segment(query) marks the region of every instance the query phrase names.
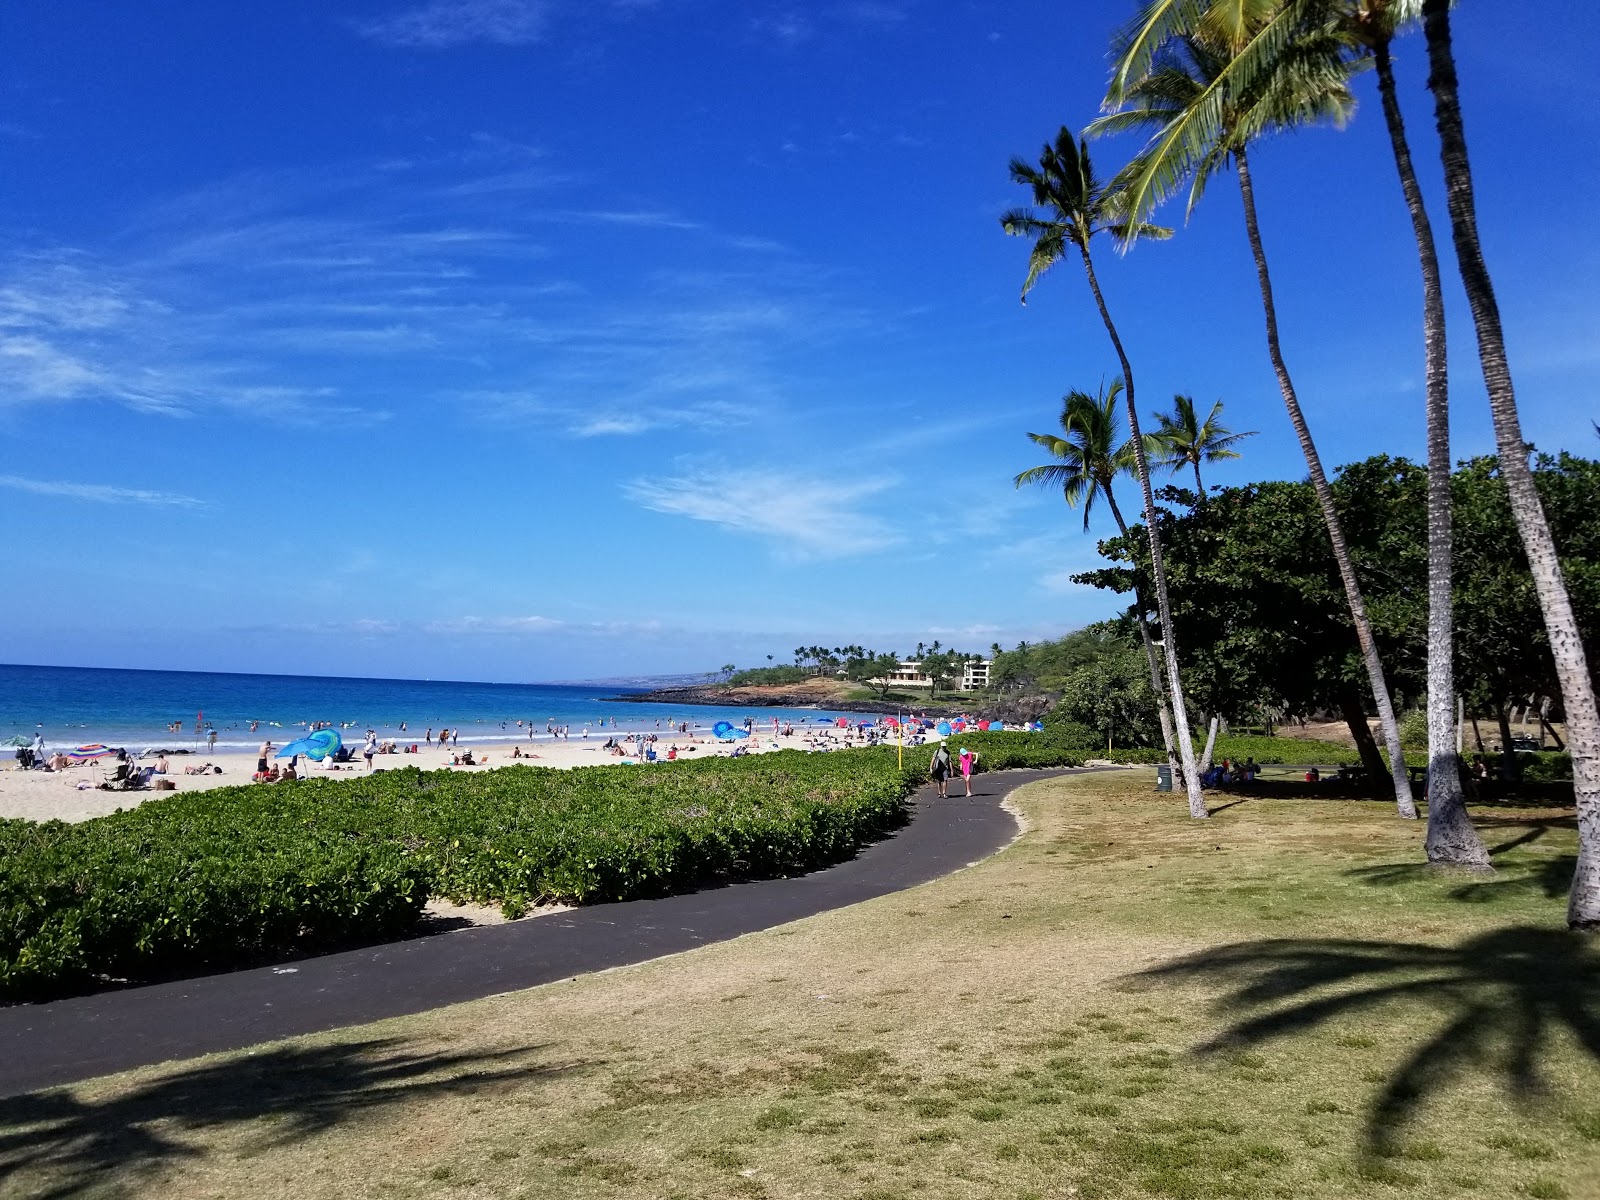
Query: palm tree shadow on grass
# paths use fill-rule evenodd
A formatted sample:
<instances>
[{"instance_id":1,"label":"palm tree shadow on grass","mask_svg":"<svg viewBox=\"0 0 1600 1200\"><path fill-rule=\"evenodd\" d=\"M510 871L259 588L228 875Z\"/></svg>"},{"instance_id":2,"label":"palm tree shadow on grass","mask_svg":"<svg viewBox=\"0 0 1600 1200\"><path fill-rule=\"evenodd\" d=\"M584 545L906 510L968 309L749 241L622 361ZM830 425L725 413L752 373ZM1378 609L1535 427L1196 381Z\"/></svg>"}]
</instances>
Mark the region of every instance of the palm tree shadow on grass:
<instances>
[{"instance_id":1,"label":"palm tree shadow on grass","mask_svg":"<svg viewBox=\"0 0 1600 1200\"><path fill-rule=\"evenodd\" d=\"M1466 877L1446 894L1452 899L1472 903L1492 902L1519 892L1533 890L1550 899L1566 895L1576 868L1576 855L1562 854L1531 860L1522 857L1507 863L1498 860L1509 852L1539 841L1552 829L1574 829L1575 817L1535 818L1503 818L1478 816L1476 824L1485 834L1498 830L1521 830L1516 836L1488 848L1497 873ZM1439 875L1439 868L1430 864L1409 862L1384 864L1352 869L1345 874L1375 886L1398 886Z\"/></svg>"},{"instance_id":2,"label":"palm tree shadow on grass","mask_svg":"<svg viewBox=\"0 0 1600 1200\"><path fill-rule=\"evenodd\" d=\"M1369 1153L1394 1154L1398 1137L1427 1098L1470 1069L1496 1074L1513 1100L1523 1105L1552 1093L1541 1064L1548 1043L1565 1029L1593 1057L1600 1061L1600 951L1587 940L1567 932L1537 927L1509 927L1472 937L1453 947L1416 943L1323 939L1256 941L1210 950L1137 973L1146 982L1198 982L1227 989L1213 1005L1216 1011L1243 1016L1196 1051L1206 1055L1312 1030L1334 1019L1365 1012L1390 1001L1416 999L1445 1014L1427 1039L1391 1071L1367 1114L1366 1145Z\"/></svg>"},{"instance_id":3,"label":"palm tree shadow on grass","mask_svg":"<svg viewBox=\"0 0 1600 1200\"><path fill-rule=\"evenodd\" d=\"M383 1108L438 1096L507 1089L579 1070L590 1064L526 1061L544 1047L533 1046L492 1053L422 1054L407 1052L395 1038L368 1041L310 1048L286 1046L170 1074L101 1100L83 1100L67 1088L0 1099L0 1180L28 1167L47 1172L47 1187L33 1194L45 1200L75 1195L92 1186L99 1196L134 1190L167 1163L205 1158L207 1151L183 1135L253 1125L249 1155L303 1139ZM104 1177L113 1167L126 1173L119 1179Z\"/></svg>"}]
</instances>

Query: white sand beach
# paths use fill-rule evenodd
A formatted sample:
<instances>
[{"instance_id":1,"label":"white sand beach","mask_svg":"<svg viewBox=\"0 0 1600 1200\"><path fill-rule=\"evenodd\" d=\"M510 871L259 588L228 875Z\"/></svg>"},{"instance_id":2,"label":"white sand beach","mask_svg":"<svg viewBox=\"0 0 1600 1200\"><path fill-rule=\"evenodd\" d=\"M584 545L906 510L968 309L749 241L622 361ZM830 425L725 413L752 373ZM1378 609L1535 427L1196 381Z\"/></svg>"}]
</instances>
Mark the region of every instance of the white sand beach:
<instances>
[{"instance_id":1,"label":"white sand beach","mask_svg":"<svg viewBox=\"0 0 1600 1200\"><path fill-rule=\"evenodd\" d=\"M104 759L55 771L20 770L9 761L0 770L0 818L80 821L180 793L251 784L256 765L255 753L171 756L167 778L175 790L105 791L96 787L111 769L113 760ZM374 771L410 767L478 772L519 764L565 769L579 766L616 765L621 769L638 769L603 747L615 733L591 731L587 739L553 740L516 744L499 741L474 744L464 739L449 752L435 745L421 747L418 753L381 754L374 757ZM731 755L735 746L746 746L751 754L781 749L823 750L865 744L837 728L799 727L788 737L758 728L749 738L731 742L720 741L704 729L688 735L661 732L654 747L662 761L674 745L683 759ZM301 758L302 777L348 778L367 773L365 761L358 756L335 771ZM452 757L471 750L474 766L451 766ZM222 773L188 774L186 768L219 767ZM140 766L154 766L155 758L140 759Z\"/></svg>"}]
</instances>

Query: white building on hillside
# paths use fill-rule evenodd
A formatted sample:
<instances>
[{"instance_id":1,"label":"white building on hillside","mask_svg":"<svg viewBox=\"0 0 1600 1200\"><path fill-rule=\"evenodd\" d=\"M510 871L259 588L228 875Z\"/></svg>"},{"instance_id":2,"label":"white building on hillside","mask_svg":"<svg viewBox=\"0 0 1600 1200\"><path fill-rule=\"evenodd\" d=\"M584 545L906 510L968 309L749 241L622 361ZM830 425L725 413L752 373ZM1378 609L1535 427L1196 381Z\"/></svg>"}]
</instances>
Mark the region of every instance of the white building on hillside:
<instances>
[{"instance_id":1,"label":"white building on hillside","mask_svg":"<svg viewBox=\"0 0 1600 1200\"><path fill-rule=\"evenodd\" d=\"M903 660L887 680L875 680L876 683L888 683L891 687L931 689L932 681L922 670L922 660ZM960 674L954 681L958 691L969 692L989 687L992 660L969 660L961 664Z\"/></svg>"}]
</instances>

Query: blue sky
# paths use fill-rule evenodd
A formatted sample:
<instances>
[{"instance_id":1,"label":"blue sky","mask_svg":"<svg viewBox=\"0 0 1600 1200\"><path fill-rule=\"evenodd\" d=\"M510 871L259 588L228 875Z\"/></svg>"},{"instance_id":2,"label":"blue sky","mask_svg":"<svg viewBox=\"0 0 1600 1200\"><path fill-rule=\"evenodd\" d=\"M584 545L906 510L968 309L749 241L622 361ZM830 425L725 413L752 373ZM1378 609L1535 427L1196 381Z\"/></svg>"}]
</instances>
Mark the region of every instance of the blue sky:
<instances>
[{"instance_id":1,"label":"blue sky","mask_svg":"<svg viewBox=\"0 0 1600 1200\"><path fill-rule=\"evenodd\" d=\"M1015 492L1010 477L1036 460L1022 433L1051 428L1067 387L1093 389L1116 369L1080 275L1065 265L1019 306L1026 245L999 234L997 214L1026 198L1006 177L1006 160L1097 114L1108 34L1131 4L886 1L801 5L684 0L466 0L117 5L64 0L8 5L0 18L0 398L9 452L0 468L0 512L12 537L0 611L0 662L534 680L752 665L815 641L901 649L935 638L968 649L1052 635L1111 612L1115 603L1066 579L1095 562L1094 545L1055 494ZM1598 248L1591 236L1600 134L1600 11L1569 0L1541 6L1542 22L1505 22L1468 3L1455 22L1482 221L1529 436L1542 447L1594 452ZM1274 140L1254 160L1289 361L1327 462L1421 450L1419 286L1376 98L1367 79L1353 126ZM1225 402L1232 427L1259 430L1242 460L1207 472L1216 484L1303 474L1266 359L1235 185L1223 178L1173 241L1100 260L1148 414L1178 391ZM1492 443L1463 300L1450 291L1457 453L1486 452ZM1401 42L1397 62L1417 157L1444 229L1422 42ZM1096 147L1105 175L1129 148Z\"/></svg>"}]
</instances>

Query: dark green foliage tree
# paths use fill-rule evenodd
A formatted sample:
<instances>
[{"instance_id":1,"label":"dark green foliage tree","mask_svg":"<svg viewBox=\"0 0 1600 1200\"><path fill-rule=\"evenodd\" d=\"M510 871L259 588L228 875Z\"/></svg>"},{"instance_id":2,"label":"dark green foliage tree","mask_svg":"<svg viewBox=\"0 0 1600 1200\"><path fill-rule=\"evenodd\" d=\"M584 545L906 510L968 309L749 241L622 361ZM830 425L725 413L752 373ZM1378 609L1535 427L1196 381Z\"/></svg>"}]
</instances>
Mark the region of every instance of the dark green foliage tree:
<instances>
[{"instance_id":1,"label":"dark green foliage tree","mask_svg":"<svg viewBox=\"0 0 1600 1200\"><path fill-rule=\"evenodd\" d=\"M1469 711L1491 715L1503 723L1512 703L1525 703L1528 697L1560 697L1560 687L1536 591L1496 458L1469 459L1455 474L1452 487L1457 523L1455 582L1457 595L1456 630L1458 671ZM1561 566L1583 638L1591 644L1600 629L1600 526L1596 506L1600 491L1600 463L1563 453L1557 456L1537 455L1534 465L1534 480L1561 557Z\"/></svg>"},{"instance_id":2,"label":"dark green foliage tree","mask_svg":"<svg viewBox=\"0 0 1600 1200\"><path fill-rule=\"evenodd\" d=\"M1097 748L1112 749L1118 747L1154 745L1161 735L1153 719L1155 708L1142 650L1128 639L1110 639L1095 658L1074 670L1064 681L1062 698L1053 715L1053 725L1066 729L1075 724L1095 732Z\"/></svg>"},{"instance_id":3,"label":"dark green foliage tree","mask_svg":"<svg viewBox=\"0 0 1600 1200\"><path fill-rule=\"evenodd\" d=\"M1121 622L1107 621L1093 624L1054 640L1035 643L1020 642L1015 650L1003 652L995 657L990 676L1001 690L1059 692L1071 674L1106 654L1119 651L1126 639Z\"/></svg>"},{"instance_id":4,"label":"dark green foliage tree","mask_svg":"<svg viewBox=\"0 0 1600 1200\"><path fill-rule=\"evenodd\" d=\"M898 669L900 662L898 654L894 652L875 653L870 651L863 651L859 654L851 657L846 663L846 673L850 680L867 686L878 693L879 697L886 697L893 686L892 674Z\"/></svg>"},{"instance_id":5,"label":"dark green foliage tree","mask_svg":"<svg viewBox=\"0 0 1600 1200\"><path fill-rule=\"evenodd\" d=\"M1175 621L1190 650L1184 685L1199 705L1243 721L1270 707L1301 715L1325 709L1343 713L1370 769L1377 756L1360 691L1363 669L1314 496L1306 483L1278 481L1219 489L1203 504L1162 516L1164 544L1170 545ZM1451 480L1456 520L1455 618L1457 629L1455 670L1472 712L1558 691L1554 664L1539 616L1538 599L1495 458L1464 462ZM1426 681L1427 480L1425 470L1405 460L1380 456L1342 468L1332 486L1379 644L1399 693L1420 698ZM1600 463L1565 454L1536 458L1534 476L1549 518L1585 638L1600 630ZM1137 530L1100 546L1116 565L1079 576L1077 580L1124 593L1131 587L1131 548L1139 546ZM1185 494L1168 490L1169 503Z\"/></svg>"},{"instance_id":6,"label":"dark green foliage tree","mask_svg":"<svg viewBox=\"0 0 1600 1200\"><path fill-rule=\"evenodd\" d=\"M941 689L949 685L957 672L957 656L954 652L946 650L928 654L921 659L921 671L930 681L930 698L936 697Z\"/></svg>"}]
</instances>

